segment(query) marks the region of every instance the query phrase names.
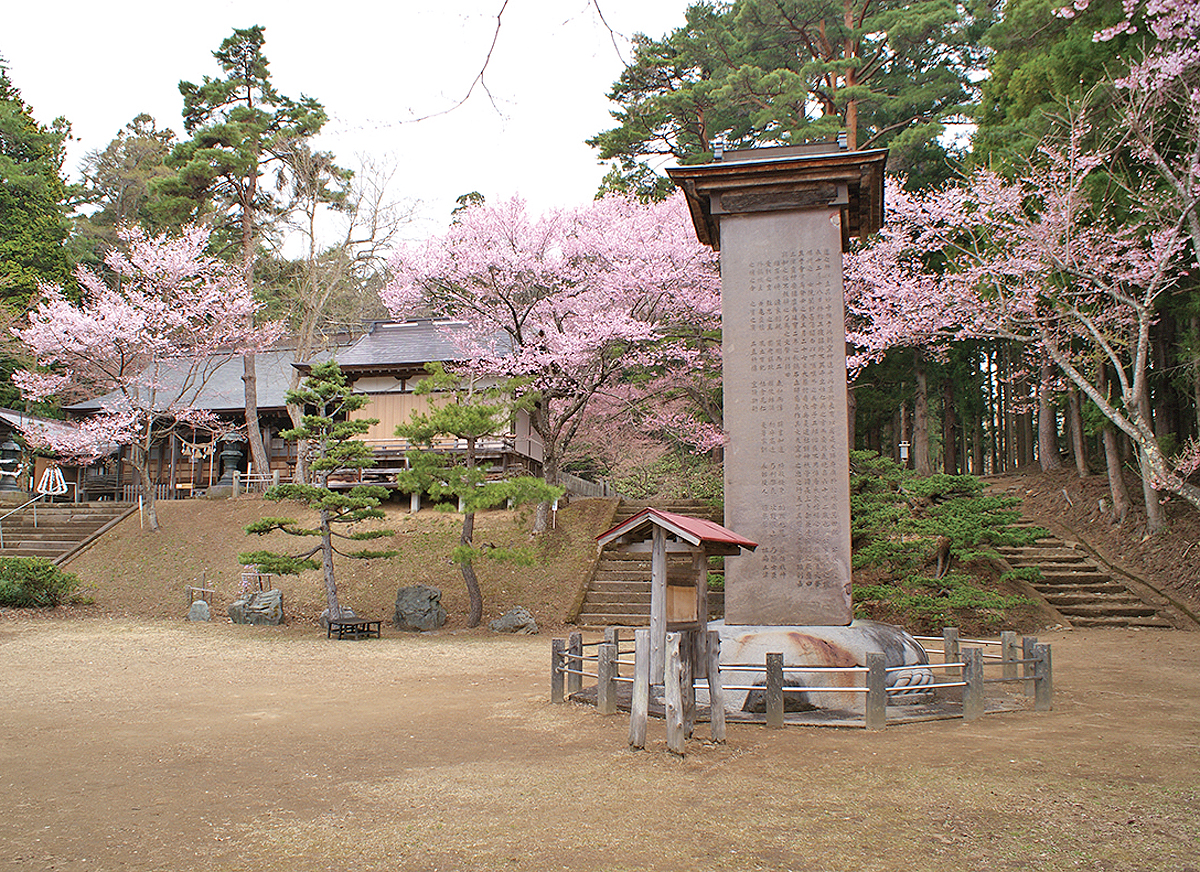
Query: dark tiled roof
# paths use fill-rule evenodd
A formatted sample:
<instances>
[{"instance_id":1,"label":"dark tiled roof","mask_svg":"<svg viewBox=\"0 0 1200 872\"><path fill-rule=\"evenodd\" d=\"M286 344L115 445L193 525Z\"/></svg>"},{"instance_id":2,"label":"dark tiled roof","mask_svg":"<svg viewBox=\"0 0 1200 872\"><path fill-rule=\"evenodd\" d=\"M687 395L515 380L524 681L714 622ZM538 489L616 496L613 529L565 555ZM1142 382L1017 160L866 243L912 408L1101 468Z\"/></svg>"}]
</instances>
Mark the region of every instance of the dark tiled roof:
<instances>
[{"instance_id":1,"label":"dark tiled roof","mask_svg":"<svg viewBox=\"0 0 1200 872\"><path fill-rule=\"evenodd\" d=\"M378 322L353 345L337 354L336 361L344 371L386 370L407 367L418 368L426 363L460 360L468 355L464 348L466 325L460 322L443 319L416 319L402 322Z\"/></svg>"},{"instance_id":2,"label":"dark tiled roof","mask_svg":"<svg viewBox=\"0 0 1200 872\"><path fill-rule=\"evenodd\" d=\"M245 410L244 367L241 357L232 357L212 370L194 405L199 408L219 413L241 412ZM258 404L260 410L285 408L284 395L291 385L294 354L292 348L257 353L255 362ZM179 366L162 374L161 381L166 387L161 391L164 406L177 395L177 390L168 386L178 385L188 372L189 364L180 362ZM113 394L68 406L71 412L86 412L97 411L107 402L115 401L119 395ZM313 356L314 361L329 359L329 352L323 352Z\"/></svg>"}]
</instances>

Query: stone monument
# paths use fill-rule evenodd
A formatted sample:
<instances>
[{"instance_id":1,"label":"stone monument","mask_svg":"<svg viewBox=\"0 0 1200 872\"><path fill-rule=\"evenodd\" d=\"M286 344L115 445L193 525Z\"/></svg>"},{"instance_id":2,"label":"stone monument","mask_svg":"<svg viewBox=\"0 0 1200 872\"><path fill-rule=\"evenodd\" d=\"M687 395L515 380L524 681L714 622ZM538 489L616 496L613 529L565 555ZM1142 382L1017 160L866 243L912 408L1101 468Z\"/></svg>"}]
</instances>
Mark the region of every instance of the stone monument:
<instances>
[{"instance_id":1,"label":"stone monument","mask_svg":"<svg viewBox=\"0 0 1200 872\"><path fill-rule=\"evenodd\" d=\"M892 665L923 661L921 647L900 631L880 625L852 627L848 443L842 253L852 238L882 226L884 150L852 151L833 143L724 152L713 163L672 168L667 172L685 194L699 239L721 252L724 417L728 438L725 456L725 526L759 543L758 551L729 562L725 589L726 617L722 629L722 661L728 652L782 651L789 665L847 665L847 660L862 662L867 651L886 650ZM819 664L810 662L812 650L838 649Z\"/></svg>"}]
</instances>

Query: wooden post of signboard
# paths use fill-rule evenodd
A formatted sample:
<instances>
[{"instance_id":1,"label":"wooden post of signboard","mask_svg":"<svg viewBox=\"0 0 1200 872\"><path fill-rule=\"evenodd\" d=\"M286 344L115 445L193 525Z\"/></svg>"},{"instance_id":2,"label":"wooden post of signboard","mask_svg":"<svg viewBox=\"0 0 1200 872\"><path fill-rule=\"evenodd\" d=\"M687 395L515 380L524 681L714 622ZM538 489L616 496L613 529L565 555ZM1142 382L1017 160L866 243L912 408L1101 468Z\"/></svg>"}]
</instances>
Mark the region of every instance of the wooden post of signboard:
<instances>
[{"instance_id":1,"label":"wooden post of signboard","mask_svg":"<svg viewBox=\"0 0 1200 872\"><path fill-rule=\"evenodd\" d=\"M651 647L650 660L650 679L652 684L661 685L663 680L665 661L666 627L667 564L666 557L666 534L662 527L654 525L652 540L650 630Z\"/></svg>"}]
</instances>

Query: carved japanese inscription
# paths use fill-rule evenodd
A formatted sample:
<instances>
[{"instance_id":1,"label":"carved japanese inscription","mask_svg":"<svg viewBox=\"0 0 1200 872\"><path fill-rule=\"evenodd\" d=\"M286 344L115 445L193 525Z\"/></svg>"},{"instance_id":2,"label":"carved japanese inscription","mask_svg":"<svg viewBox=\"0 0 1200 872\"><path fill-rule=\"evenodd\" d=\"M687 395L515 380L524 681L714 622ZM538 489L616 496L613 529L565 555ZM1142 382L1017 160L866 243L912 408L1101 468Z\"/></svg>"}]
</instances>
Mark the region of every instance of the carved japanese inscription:
<instances>
[{"instance_id":1,"label":"carved japanese inscription","mask_svg":"<svg viewBox=\"0 0 1200 872\"><path fill-rule=\"evenodd\" d=\"M721 222L725 420L730 442L726 453L726 526L761 543L756 553L729 562L726 590L726 623L779 625L846 624L851 620L849 499L840 213L834 208L724 216Z\"/></svg>"}]
</instances>

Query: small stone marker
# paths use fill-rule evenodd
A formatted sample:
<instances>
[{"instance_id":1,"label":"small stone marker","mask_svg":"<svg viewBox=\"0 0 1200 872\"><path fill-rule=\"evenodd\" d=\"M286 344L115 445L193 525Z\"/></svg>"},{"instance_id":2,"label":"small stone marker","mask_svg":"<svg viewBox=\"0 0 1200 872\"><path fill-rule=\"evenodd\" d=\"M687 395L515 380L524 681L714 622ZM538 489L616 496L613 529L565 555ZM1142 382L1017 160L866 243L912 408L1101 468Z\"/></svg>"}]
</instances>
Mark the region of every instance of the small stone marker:
<instances>
[{"instance_id":1,"label":"small stone marker","mask_svg":"<svg viewBox=\"0 0 1200 872\"><path fill-rule=\"evenodd\" d=\"M203 622L211 620L211 610L208 603L203 600L196 600L191 603L186 620L193 622Z\"/></svg>"},{"instance_id":2,"label":"small stone marker","mask_svg":"<svg viewBox=\"0 0 1200 872\"><path fill-rule=\"evenodd\" d=\"M234 624L277 625L284 623L282 600L282 592L276 589L265 591L257 591L246 597L241 598L231 603L228 612Z\"/></svg>"}]
</instances>

